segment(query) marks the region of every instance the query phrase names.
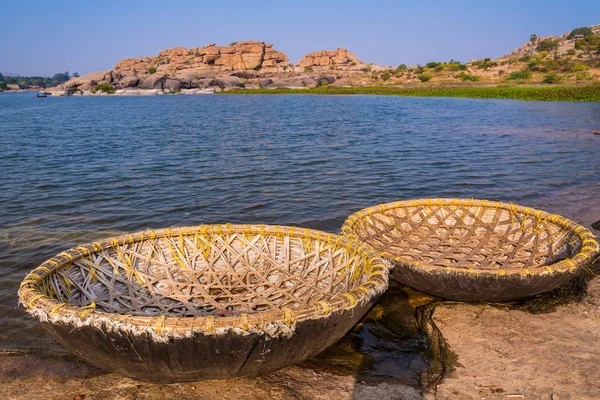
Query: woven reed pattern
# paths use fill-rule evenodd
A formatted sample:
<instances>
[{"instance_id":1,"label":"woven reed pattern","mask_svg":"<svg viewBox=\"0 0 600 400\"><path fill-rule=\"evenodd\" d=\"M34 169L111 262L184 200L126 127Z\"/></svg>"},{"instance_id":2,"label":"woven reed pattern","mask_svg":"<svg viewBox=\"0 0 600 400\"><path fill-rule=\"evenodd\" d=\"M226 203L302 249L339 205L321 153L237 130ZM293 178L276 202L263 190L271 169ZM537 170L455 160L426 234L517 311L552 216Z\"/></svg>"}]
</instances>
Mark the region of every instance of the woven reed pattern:
<instances>
[{"instance_id":1,"label":"woven reed pattern","mask_svg":"<svg viewBox=\"0 0 600 400\"><path fill-rule=\"evenodd\" d=\"M341 308L349 308L384 290L387 284L387 269L379 257L367 247L347 238L308 229L272 226L211 225L142 232L77 247L48 260L25 278L20 289L21 302L30 310L42 310L51 318L58 316L85 319L97 316L144 327L157 327L158 331L169 328L176 330L195 328L209 332L222 328L234 327L246 330L253 324L257 330L270 321L292 322L308 318L321 317Z\"/></svg>"},{"instance_id":2,"label":"woven reed pattern","mask_svg":"<svg viewBox=\"0 0 600 400\"><path fill-rule=\"evenodd\" d=\"M552 215L545 212L511 204L481 200L455 199L423 199L385 204L365 209L349 217L342 229L345 235L354 236L373 247L384 257L398 262L419 266L425 269L435 269L504 275L514 273L525 275L546 272L577 271L598 252L598 244L591 233L584 228L558 215Z\"/></svg>"}]
</instances>

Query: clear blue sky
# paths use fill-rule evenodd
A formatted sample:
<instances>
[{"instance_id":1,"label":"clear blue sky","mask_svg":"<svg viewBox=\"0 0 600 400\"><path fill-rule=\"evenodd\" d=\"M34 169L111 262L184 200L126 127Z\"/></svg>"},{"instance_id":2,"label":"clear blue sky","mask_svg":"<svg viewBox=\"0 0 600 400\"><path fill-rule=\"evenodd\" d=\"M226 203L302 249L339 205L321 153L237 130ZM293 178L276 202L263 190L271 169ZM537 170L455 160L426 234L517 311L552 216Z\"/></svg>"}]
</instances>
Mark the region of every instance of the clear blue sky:
<instances>
[{"instance_id":1,"label":"clear blue sky","mask_svg":"<svg viewBox=\"0 0 600 400\"><path fill-rule=\"evenodd\" d=\"M111 68L122 58L156 55L160 50L176 46L192 47L213 43L221 44L250 39L272 43L276 49L283 50L295 64L306 52L346 46L362 60L383 65L414 64L453 58L464 62L471 58L497 57L510 51L529 39L531 32L539 35L560 34L576 27L600 24L600 0L557 1L551 0L437 0L356 1L352 0L211 1L95 1L91 0L63 1L5 1L0 4L0 71L18 73L22 75L49 75L66 70L82 74Z\"/></svg>"}]
</instances>

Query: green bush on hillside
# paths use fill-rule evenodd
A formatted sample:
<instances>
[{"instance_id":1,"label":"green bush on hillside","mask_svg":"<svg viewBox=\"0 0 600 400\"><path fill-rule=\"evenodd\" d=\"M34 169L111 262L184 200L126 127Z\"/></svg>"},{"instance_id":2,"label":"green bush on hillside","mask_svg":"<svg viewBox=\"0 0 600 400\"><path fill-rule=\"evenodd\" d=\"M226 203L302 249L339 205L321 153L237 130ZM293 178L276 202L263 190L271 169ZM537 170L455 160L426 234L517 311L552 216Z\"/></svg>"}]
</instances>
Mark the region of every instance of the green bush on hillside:
<instances>
[{"instance_id":1,"label":"green bush on hillside","mask_svg":"<svg viewBox=\"0 0 600 400\"><path fill-rule=\"evenodd\" d=\"M381 79L384 81L385 81L389 80L391 76L389 72L387 71L386 71L381 75Z\"/></svg>"},{"instance_id":2,"label":"green bush on hillside","mask_svg":"<svg viewBox=\"0 0 600 400\"><path fill-rule=\"evenodd\" d=\"M532 75L530 71L517 71L511 73L507 75L505 79L508 80L525 80L530 79Z\"/></svg>"},{"instance_id":3,"label":"green bush on hillside","mask_svg":"<svg viewBox=\"0 0 600 400\"><path fill-rule=\"evenodd\" d=\"M463 72L462 72L457 76L463 81L469 81L473 82L478 81L482 78L480 76L472 74L467 74Z\"/></svg>"},{"instance_id":4,"label":"green bush on hillside","mask_svg":"<svg viewBox=\"0 0 600 400\"><path fill-rule=\"evenodd\" d=\"M406 64L401 64L397 67L397 71L406 71L408 68Z\"/></svg>"},{"instance_id":5,"label":"green bush on hillside","mask_svg":"<svg viewBox=\"0 0 600 400\"><path fill-rule=\"evenodd\" d=\"M440 72L444 70L445 69L443 65L439 65L433 69L435 73L436 72Z\"/></svg>"},{"instance_id":6,"label":"green bush on hillside","mask_svg":"<svg viewBox=\"0 0 600 400\"><path fill-rule=\"evenodd\" d=\"M428 62L425 66L428 68L434 68L442 64L439 62Z\"/></svg>"},{"instance_id":7,"label":"green bush on hillside","mask_svg":"<svg viewBox=\"0 0 600 400\"><path fill-rule=\"evenodd\" d=\"M577 40L575 44L575 49L585 51L588 55L592 52L596 52L596 53L600 54L600 35L594 35L592 36L588 36L581 40Z\"/></svg>"},{"instance_id":8,"label":"green bush on hillside","mask_svg":"<svg viewBox=\"0 0 600 400\"><path fill-rule=\"evenodd\" d=\"M304 68L304 72L306 73L310 73L314 72L314 68L313 70L312 66L305 66Z\"/></svg>"},{"instance_id":9,"label":"green bush on hillside","mask_svg":"<svg viewBox=\"0 0 600 400\"><path fill-rule=\"evenodd\" d=\"M157 72L157 69L155 67L151 67L147 69L148 74L152 75L153 74Z\"/></svg>"},{"instance_id":10,"label":"green bush on hillside","mask_svg":"<svg viewBox=\"0 0 600 400\"><path fill-rule=\"evenodd\" d=\"M431 78L431 76L422 74L420 74L419 76L418 74L418 79L422 82L428 82Z\"/></svg>"},{"instance_id":11,"label":"green bush on hillside","mask_svg":"<svg viewBox=\"0 0 600 400\"><path fill-rule=\"evenodd\" d=\"M94 93L98 92L98 91L110 94L114 94L115 93L115 89L109 84L105 84L107 83L103 84L96 85L92 91Z\"/></svg>"},{"instance_id":12,"label":"green bush on hillside","mask_svg":"<svg viewBox=\"0 0 600 400\"><path fill-rule=\"evenodd\" d=\"M537 52L548 51L548 52L558 48L560 41L560 39L545 39L540 42L536 48Z\"/></svg>"},{"instance_id":13,"label":"green bush on hillside","mask_svg":"<svg viewBox=\"0 0 600 400\"><path fill-rule=\"evenodd\" d=\"M590 68L588 65L584 64L579 64L570 68L570 72L580 72L588 70Z\"/></svg>"},{"instance_id":14,"label":"green bush on hillside","mask_svg":"<svg viewBox=\"0 0 600 400\"><path fill-rule=\"evenodd\" d=\"M549 74L545 76L542 81L544 83L553 84L560 83L563 79L560 75L554 74Z\"/></svg>"}]
</instances>

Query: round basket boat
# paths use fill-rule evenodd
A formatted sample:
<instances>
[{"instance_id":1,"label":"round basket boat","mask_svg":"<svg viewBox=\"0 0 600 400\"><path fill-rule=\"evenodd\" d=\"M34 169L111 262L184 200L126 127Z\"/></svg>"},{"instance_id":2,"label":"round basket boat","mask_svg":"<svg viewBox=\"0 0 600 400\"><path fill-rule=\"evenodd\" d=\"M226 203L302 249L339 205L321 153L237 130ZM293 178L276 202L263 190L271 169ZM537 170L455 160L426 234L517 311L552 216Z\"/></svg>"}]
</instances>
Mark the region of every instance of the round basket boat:
<instances>
[{"instance_id":1,"label":"round basket boat","mask_svg":"<svg viewBox=\"0 0 600 400\"><path fill-rule=\"evenodd\" d=\"M138 379L159 382L191 381L253 375L275 370L301 361L317 354L340 339L365 313L387 287L388 269L380 257L369 247L348 238L309 229L275 226L208 225L142 232L80 246L57 255L27 275L19 289L20 301L64 346L83 359L99 367Z\"/></svg>"},{"instance_id":2,"label":"round basket boat","mask_svg":"<svg viewBox=\"0 0 600 400\"><path fill-rule=\"evenodd\" d=\"M561 216L511 204L482 200L460 199L421 199L380 205L362 210L350 216L343 225L343 234L357 239L373 247L383 257L394 262L391 278L419 290L444 298L461 301L508 301L530 296L551 290L573 278L598 253L598 244L593 235L583 227Z\"/></svg>"}]
</instances>

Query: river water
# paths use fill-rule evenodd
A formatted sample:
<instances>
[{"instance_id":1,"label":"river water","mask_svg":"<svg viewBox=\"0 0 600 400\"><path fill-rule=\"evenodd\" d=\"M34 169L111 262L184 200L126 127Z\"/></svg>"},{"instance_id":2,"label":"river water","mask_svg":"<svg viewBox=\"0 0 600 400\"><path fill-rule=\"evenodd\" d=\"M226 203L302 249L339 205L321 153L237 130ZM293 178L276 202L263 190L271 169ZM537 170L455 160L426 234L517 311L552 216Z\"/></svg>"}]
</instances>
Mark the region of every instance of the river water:
<instances>
[{"instance_id":1,"label":"river water","mask_svg":"<svg viewBox=\"0 0 600 400\"><path fill-rule=\"evenodd\" d=\"M142 229L206 223L258 223L298 225L337 233L347 215L364 207L394 200L428 197L465 197L509 201L558 213L588 226L600 216L600 134L600 104L464 99L381 97L376 96L242 95L129 97L74 97L37 99L27 94L0 94L0 349L13 349L51 356L64 351L17 307L17 287L24 274L58 252L76 245ZM395 285L363 322L335 347L310 363L316 367L358 368L362 374L410 380L427 365L426 347L413 326L414 307L406 290Z\"/></svg>"}]
</instances>

